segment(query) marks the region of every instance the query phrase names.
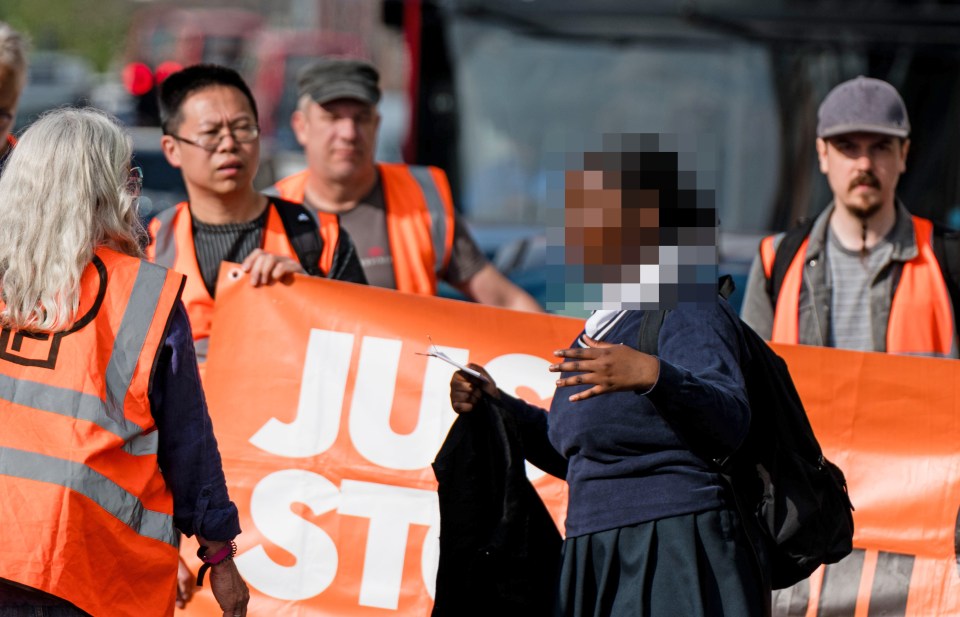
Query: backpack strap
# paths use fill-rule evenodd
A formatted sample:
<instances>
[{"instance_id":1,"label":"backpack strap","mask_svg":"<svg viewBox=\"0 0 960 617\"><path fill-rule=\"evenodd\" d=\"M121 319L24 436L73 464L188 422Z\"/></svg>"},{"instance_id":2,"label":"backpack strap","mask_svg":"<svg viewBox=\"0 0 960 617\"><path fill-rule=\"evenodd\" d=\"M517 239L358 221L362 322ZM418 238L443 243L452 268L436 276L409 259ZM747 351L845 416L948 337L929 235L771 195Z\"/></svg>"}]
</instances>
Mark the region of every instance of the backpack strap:
<instances>
[{"instance_id":1,"label":"backpack strap","mask_svg":"<svg viewBox=\"0 0 960 617\"><path fill-rule=\"evenodd\" d=\"M658 310L645 310L642 316L638 336L638 350L649 355L656 355L658 351L658 342L659 334L666 316L671 311L663 309ZM722 298L727 299L735 292L735 284L731 275L724 275L719 278L718 285L718 293Z\"/></svg>"},{"instance_id":2,"label":"backpack strap","mask_svg":"<svg viewBox=\"0 0 960 617\"><path fill-rule=\"evenodd\" d=\"M955 333L960 333L960 232L942 226L938 224L934 224L933 240L932 247L945 281L952 305L955 324Z\"/></svg>"},{"instance_id":3,"label":"backpack strap","mask_svg":"<svg viewBox=\"0 0 960 617\"><path fill-rule=\"evenodd\" d=\"M718 283L718 292L721 297L726 300L729 300L736 288L732 276L727 274L720 277Z\"/></svg>"},{"instance_id":4,"label":"backpack strap","mask_svg":"<svg viewBox=\"0 0 960 617\"><path fill-rule=\"evenodd\" d=\"M271 201L275 207L290 242L307 274L321 277L325 276L319 266L323 245L316 220L303 205L271 197Z\"/></svg>"},{"instance_id":5,"label":"backpack strap","mask_svg":"<svg viewBox=\"0 0 960 617\"><path fill-rule=\"evenodd\" d=\"M638 350L649 355L657 355L658 351L658 343L659 333L666 316L669 311L661 309L662 310L648 310L644 311L642 316L638 334Z\"/></svg>"},{"instance_id":6,"label":"backpack strap","mask_svg":"<svg viewBox=\"0 0 960 617\"><path fill-rule=\"evenodd\" d=\"M814 217L799 221L795 227L785 233L776 248L775 257L771 276L766 281L766 290L772 306L775 310L776 304L785 275L804 240L809 235L815 221Z\"/></svg>"}]
</instances>

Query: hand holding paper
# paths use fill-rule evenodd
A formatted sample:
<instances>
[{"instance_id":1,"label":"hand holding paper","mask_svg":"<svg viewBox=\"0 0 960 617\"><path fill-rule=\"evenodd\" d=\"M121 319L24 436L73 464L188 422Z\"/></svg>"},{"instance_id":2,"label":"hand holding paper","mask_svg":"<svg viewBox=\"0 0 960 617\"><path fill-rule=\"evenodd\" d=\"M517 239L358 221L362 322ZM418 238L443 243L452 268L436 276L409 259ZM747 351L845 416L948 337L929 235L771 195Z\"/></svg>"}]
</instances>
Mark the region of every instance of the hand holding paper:
<instances>
[{"instance_id":1,"label":"hand holding paper","mask_svg":"<svg viewBox=\"0 0 960 617\"><path fill-rule=\"evenodd\" d=\"M431 341L431 348L427 353L417 352L418 355L423 355L437 358L444 361L460 370L466 374L471 376L483 382L488 382L489 380L481 373L473 369L459 363L451 358L442 351Z\"/></svg>"}]
</instances>

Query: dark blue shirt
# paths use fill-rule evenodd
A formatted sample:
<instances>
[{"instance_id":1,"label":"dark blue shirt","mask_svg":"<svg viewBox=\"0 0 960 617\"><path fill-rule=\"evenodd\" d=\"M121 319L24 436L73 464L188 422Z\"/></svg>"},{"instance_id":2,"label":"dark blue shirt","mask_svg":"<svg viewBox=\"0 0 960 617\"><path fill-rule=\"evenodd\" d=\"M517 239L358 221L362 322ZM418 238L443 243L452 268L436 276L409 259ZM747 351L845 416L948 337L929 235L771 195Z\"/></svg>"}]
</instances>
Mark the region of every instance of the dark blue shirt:
<instances>
[{"instance_id":1,"label":"dark blue shirt","mask_svg":"<svg viewBox=\"0 0 960 617\"><path fill-rule=\"evenodd\" d=\"M659 335L659 378L649 392L611 392L572 404L567 397L592 386L584 385L557 389L548 416L514 400L509 403L520 415L528 458L535 463L550 456L544 454L545 447L537 432L548 434L550 445L567 461L566 474L569 490L566 534L568 538L663 518L725 507L729 501L711 458L731 453L746 434L750 413L742 374L739 367L741 338L737 316L723 300L707 307L683 306L667 314ZM637 348L642 311L628 311L606 334L603 341Z\"/></svg>"},{"instance_id":2,"label":"dark blue shirt","mask_svg":"<svg viewBox=\"0 0 960 617\"><path fill-rule=\"evenodd\" d=\"M201 385L189 321L183 303L178 301L173 314L167 336L160 350L149 398L152 412L158 428L159 444L158 461L165 480L172 492L174 501L174 521L178 529L188 536L198 534L207 540L224 541L232 539L240 532L237 508L229 499L219 453Z\"/></svg>"}]
</instances>

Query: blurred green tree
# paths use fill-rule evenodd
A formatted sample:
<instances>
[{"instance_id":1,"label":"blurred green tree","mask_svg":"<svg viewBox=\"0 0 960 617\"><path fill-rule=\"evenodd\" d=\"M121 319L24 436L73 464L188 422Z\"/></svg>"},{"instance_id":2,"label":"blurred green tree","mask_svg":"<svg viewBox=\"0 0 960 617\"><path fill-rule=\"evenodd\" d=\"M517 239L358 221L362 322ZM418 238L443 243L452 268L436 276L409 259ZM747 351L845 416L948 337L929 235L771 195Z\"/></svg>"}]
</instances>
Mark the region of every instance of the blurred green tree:
<instances>
[{"instance_id":1,"label":"blurred green tree","mask_svg":"<svg viewBox=\"0 0 960 617\"><path fill-rule=\"evenodd\" d=\"M100 72L106 70L112 60L122 52L133 6L131 0L3 0L0 4L0 19L32 37L33 49L54 49L78 54L89 59Z\"/></svg>"}]
</instances>

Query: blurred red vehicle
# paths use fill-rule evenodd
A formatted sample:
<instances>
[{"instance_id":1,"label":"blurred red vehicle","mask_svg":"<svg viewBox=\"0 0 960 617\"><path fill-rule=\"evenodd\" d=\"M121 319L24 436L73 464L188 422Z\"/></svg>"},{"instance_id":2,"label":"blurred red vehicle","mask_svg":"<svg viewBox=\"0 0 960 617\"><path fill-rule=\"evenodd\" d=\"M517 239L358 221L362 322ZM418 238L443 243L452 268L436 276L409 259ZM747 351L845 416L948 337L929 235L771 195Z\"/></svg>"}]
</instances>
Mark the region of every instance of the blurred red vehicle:
<instances>
[{"instance_id":1,"label":"blurred red vehicle","mask_svg":"<svg viewBox=\"0 0 960 617\"><path fill-rule=\"evenodd\" d=\"M127 61L122 72L123 82L128 92L136 99L136 124L154 124L158 122L155 97L156 87L167 75L189 65L199 63L214 63L240 70L248 52L248 48L264 24L264 18L259 13L240 9L151 7L136 13L129 31L126 52Z\"/></svg>"}]
</instances>

